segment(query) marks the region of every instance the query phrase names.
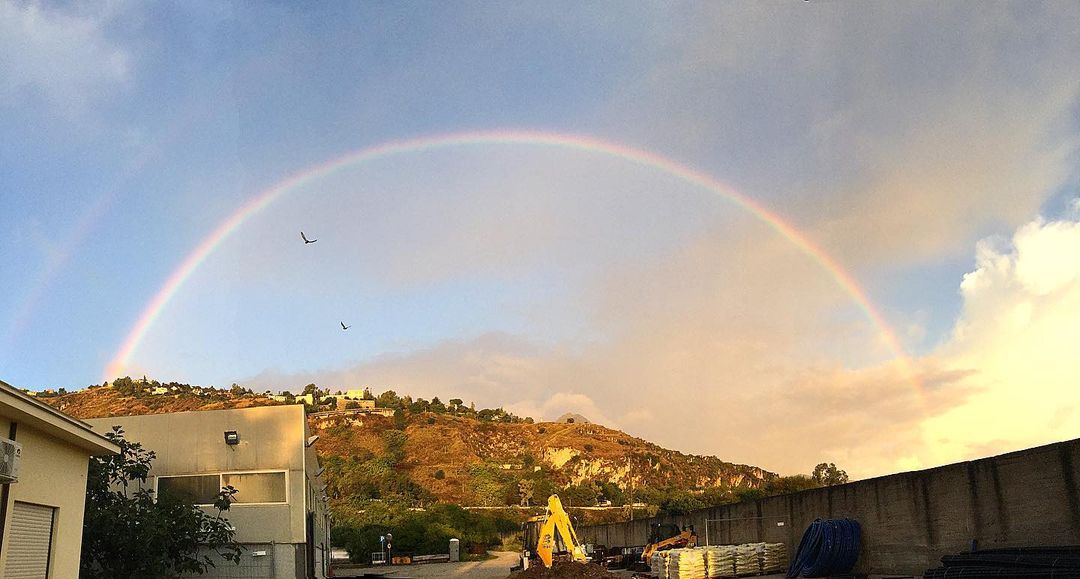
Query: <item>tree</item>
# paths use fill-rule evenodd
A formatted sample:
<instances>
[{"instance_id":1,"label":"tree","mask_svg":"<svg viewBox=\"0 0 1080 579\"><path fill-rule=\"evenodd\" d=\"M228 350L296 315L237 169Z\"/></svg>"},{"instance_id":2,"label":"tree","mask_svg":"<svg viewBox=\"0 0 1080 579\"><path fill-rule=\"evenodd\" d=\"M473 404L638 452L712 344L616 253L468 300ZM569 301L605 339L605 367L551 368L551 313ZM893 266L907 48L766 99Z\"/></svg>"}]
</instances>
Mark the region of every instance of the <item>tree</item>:
<instances>
[{"instance_id":1,"label":"tree","mask_svg":"<svg viewBox=\"0 0 1080 579\"><path fill-rule=\"evenodd\" d=\"M356 409L360 408L360 406L358 402L354 401L349 401L345 403L344 408L348 410L349 409Z\"/></svg>"},{"instance_id":2,"label":"tree","mask_svg":"<svg viewBox=\"0 0 1080 579\"><path fill-rule=\"evenodd\" d=\"M440 469L435 471L434 475L434 479L439 480L444 480L445 478L445 472Z\"/></svg>"},{"instance_id":3,"label":"tree","mask_svg":"<svg viewBox=\"0 0 1080 579\"><path fill-rule=\"evenodd\" d=\"M769 495L788 494L809 489L817 488L822 485L810 476L799 474L788 476L782 476L769 481L765 485L765 490Z\"/></svg>"},{"instance_id":4,"label":"tree","mask_svg":"<svg viewBox=\"0 0 1080 579\"><path fill-rule=\"evenodd\" d=\"M318 393L318 389L315 383L310 383L306 385L301 394L304 395L310 394L317 395Z\"/></svg>"},{"instance_id":5,"label":"tree","mask_svg":"<svg viewBox=\"0 0 1080 579\"><path fill-rule=\"evenodd\" d=\"M834 463L820 463L815 468L812 474L812 478L819 486L831 486L848 483L849 479L848 475L845 471L838 469Z\"/></svg>"},{"instance_id":6,"label":"tree","mask_svg":"<svg viewBox=\"0 0 1080 579\"><path fill-rule=\"evenodd\" d=\"M438 414L442 414L446 412L446 406L440 401L438 397L434 397L430 403L429 408L430 411Z\"/></svg>"},{"instance_id":7,"label":"tree","mask_svg":"<svg viewBox=\"0 0 1080 579\"><path fill-rule=\"evenodd\" d=\"M661 501L659 513L669 515L684 515L694 510L703 508L705 506L703 502L693 495L685 491L676 491L671 493L668 497Z\"/></svg>"},{"instance_id":8,"label":"tree","mask_svg":"<svg viewBox=\"0 0 1080 579\"><path fill-rule=\"evenodd\" d=\"M399 409L402 405L402 399L392 390L388 390L380 394L376 399L376 403L377 407Z\"/></svg>"},{"instance_id":9,"label":"tree","mask_svg":"<svg viewBox=\"0 0 1080 579\"><path fill-rule=\"evenodd\" d=\"M233 540L235 532L222 513L228 510L236 489L228 486L220 490L214 503L215 515L194 506L184 498L167 492L156 500L145 484L155 453L125 439L120 426L105 435L120 447L119 455L104 457L91 457L88 472L80 571L80 577L91 579L153 577L165 577L188 573L203 574L216 564L210 553L215 553L224 560L240 564L242 547Z\"/></svg>"},{"instance_id":10,"label":"tree","mask_svg":"<svg viewBox=\"0 0 1080 579\"><path fill-rule=\"evenodd\" d=\"M362 399L367 400L374 400L376 399L369 388L365 387L363 391L362 398Z\"/></svg>"}]
</instances>

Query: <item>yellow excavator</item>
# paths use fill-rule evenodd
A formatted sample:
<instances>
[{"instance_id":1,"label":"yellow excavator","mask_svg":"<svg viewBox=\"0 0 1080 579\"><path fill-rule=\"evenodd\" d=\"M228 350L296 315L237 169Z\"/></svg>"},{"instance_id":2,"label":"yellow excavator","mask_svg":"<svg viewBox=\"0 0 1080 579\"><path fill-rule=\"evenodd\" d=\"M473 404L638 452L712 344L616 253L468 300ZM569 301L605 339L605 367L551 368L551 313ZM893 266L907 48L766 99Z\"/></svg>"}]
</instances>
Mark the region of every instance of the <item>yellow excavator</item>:
<instances>
[{"instance_id":1,"label":"yellow excavator","mask_svg":"<svg viewBox=\"0 0 1080 579\"><path fill-rule=\"evenodd\" d=\"M679 526L674 524L663 524L657 523L652 525L648 542L642 553L640 562L637 568L643 570L648 568L652 555L658 551L679 548L692 548L696 546L698 538L693 526L689 526L680 530Z\"/></svg>"},{"instance_id":2,"label":"yellow excavator","mask_svg":"<svg viewBox=\"0 0 1080 579\"><path fill-rule=\"evenodd\" d=\"M532 517L522 524L523 536L522 544L523 548L520 564L511 570L523 570L540 563L549 568L557 561L568 561L587 562L584 546L579 542L570 520L557 495L551 495L548 499L546 514Z\"/></svg>"}]
</instances>

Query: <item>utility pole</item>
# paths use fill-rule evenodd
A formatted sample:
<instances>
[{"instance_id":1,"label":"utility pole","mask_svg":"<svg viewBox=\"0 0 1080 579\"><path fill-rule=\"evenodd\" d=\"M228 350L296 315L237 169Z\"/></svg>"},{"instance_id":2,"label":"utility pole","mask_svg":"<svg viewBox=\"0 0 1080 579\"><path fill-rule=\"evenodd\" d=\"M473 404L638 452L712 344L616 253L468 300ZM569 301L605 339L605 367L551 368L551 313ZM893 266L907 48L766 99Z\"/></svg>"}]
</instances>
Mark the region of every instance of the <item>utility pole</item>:
<instances>
[{"instance_id":1,"label":"utility pole","mask_svg":"<svg viewBox=\"0 0 1080 579\"><path fill-rule=\"evenodd\" d=\"M632 522L634 519L634 481L632 471L632 454L628 458L628 469L630 481L630 521Z\"/></svg>"}]
</instances>

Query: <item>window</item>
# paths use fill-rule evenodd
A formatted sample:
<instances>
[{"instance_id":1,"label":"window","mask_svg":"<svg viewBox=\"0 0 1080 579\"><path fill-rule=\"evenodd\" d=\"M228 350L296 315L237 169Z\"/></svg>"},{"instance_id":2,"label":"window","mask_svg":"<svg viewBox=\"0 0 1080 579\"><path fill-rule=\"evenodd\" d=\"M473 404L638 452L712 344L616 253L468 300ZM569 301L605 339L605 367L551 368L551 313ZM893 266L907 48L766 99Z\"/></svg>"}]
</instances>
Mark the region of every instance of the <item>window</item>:
<instances>
[{"instance_id":1,"label":"window","mask_svg":"<svg viewBox=\"0 0 1080 579\"><path fill-rule=\"evenodd\" d=\"M209 475L168 476L158 477L158 495L163 496L167 494L186 499L194 504L213 504L221 487L219 475Z\"/></svg>"},{"instance_id":2,"label":"window","mask_svg":"<svg viewBox=\"0 0 1080 579\"><path fill-rule=\"evenodd\" d=\"M286 478L284 472L270 472L268 473L229 473L221 475L221 486L233 486L238 491L234 496L234 503L286 503Z\"/></svg>"},{"instance_id":3,"label":"window","mask_svg":"<svg viewBox=\"0 0 1080 579\"><path fill-rule=\"evenodd\" d=\"M233 503L239 504L268 503L287 503L286 488L286 473L282 471L276 472L241 472L201 475L161 476L157 477L157 492L159 496L171 495L183 498L197 505L209 505L214 503L221 488L232 485L238 492L233 496Z\"/></svg>"}]
</instances>

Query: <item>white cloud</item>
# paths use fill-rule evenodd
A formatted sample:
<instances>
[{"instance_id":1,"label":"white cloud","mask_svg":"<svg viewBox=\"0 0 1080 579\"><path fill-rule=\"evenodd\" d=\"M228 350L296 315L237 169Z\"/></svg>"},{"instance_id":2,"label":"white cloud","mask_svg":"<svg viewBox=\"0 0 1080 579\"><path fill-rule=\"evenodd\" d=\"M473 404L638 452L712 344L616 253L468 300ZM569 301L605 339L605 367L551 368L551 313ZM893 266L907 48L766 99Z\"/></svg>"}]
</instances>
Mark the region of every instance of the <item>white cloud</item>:
<instances>
[{"instance_id":1,"label":"white cloud","mask_svg":"<svg viewBox=\"0 0 1080 579\"><path fill-rule=\"evenodd\" d=\"M1080 258L1080 220L1049 221L1037 220L1017 228L1009 243L985 241L979 245L975 270L966 275L960 288L965 304L952 338L939 349L939 357L952 368L969 368L977 370L960 383L980 391L964 403L926 421L924 429L927 444L935 450L937 463L1041 444L1080 436L1080 399L1077 395L1077 377L1080 373Z\"/></svg>"},{"instance_id":2,"label":"white cloud","mask_svg":"<svg viewBox=\"0 0 1080 579\"><path fill-rule=\"evenodd\" d=\"M91 4L86 10L62 9L35 2L28 3L0 0L0 105L20 104L24 106L43 100L66 116L75 116L93 101L104 97L129 80L131 71L131 55L108 37L105 30L112 16L112 4Z\"/></svg>"}]
</instances>

